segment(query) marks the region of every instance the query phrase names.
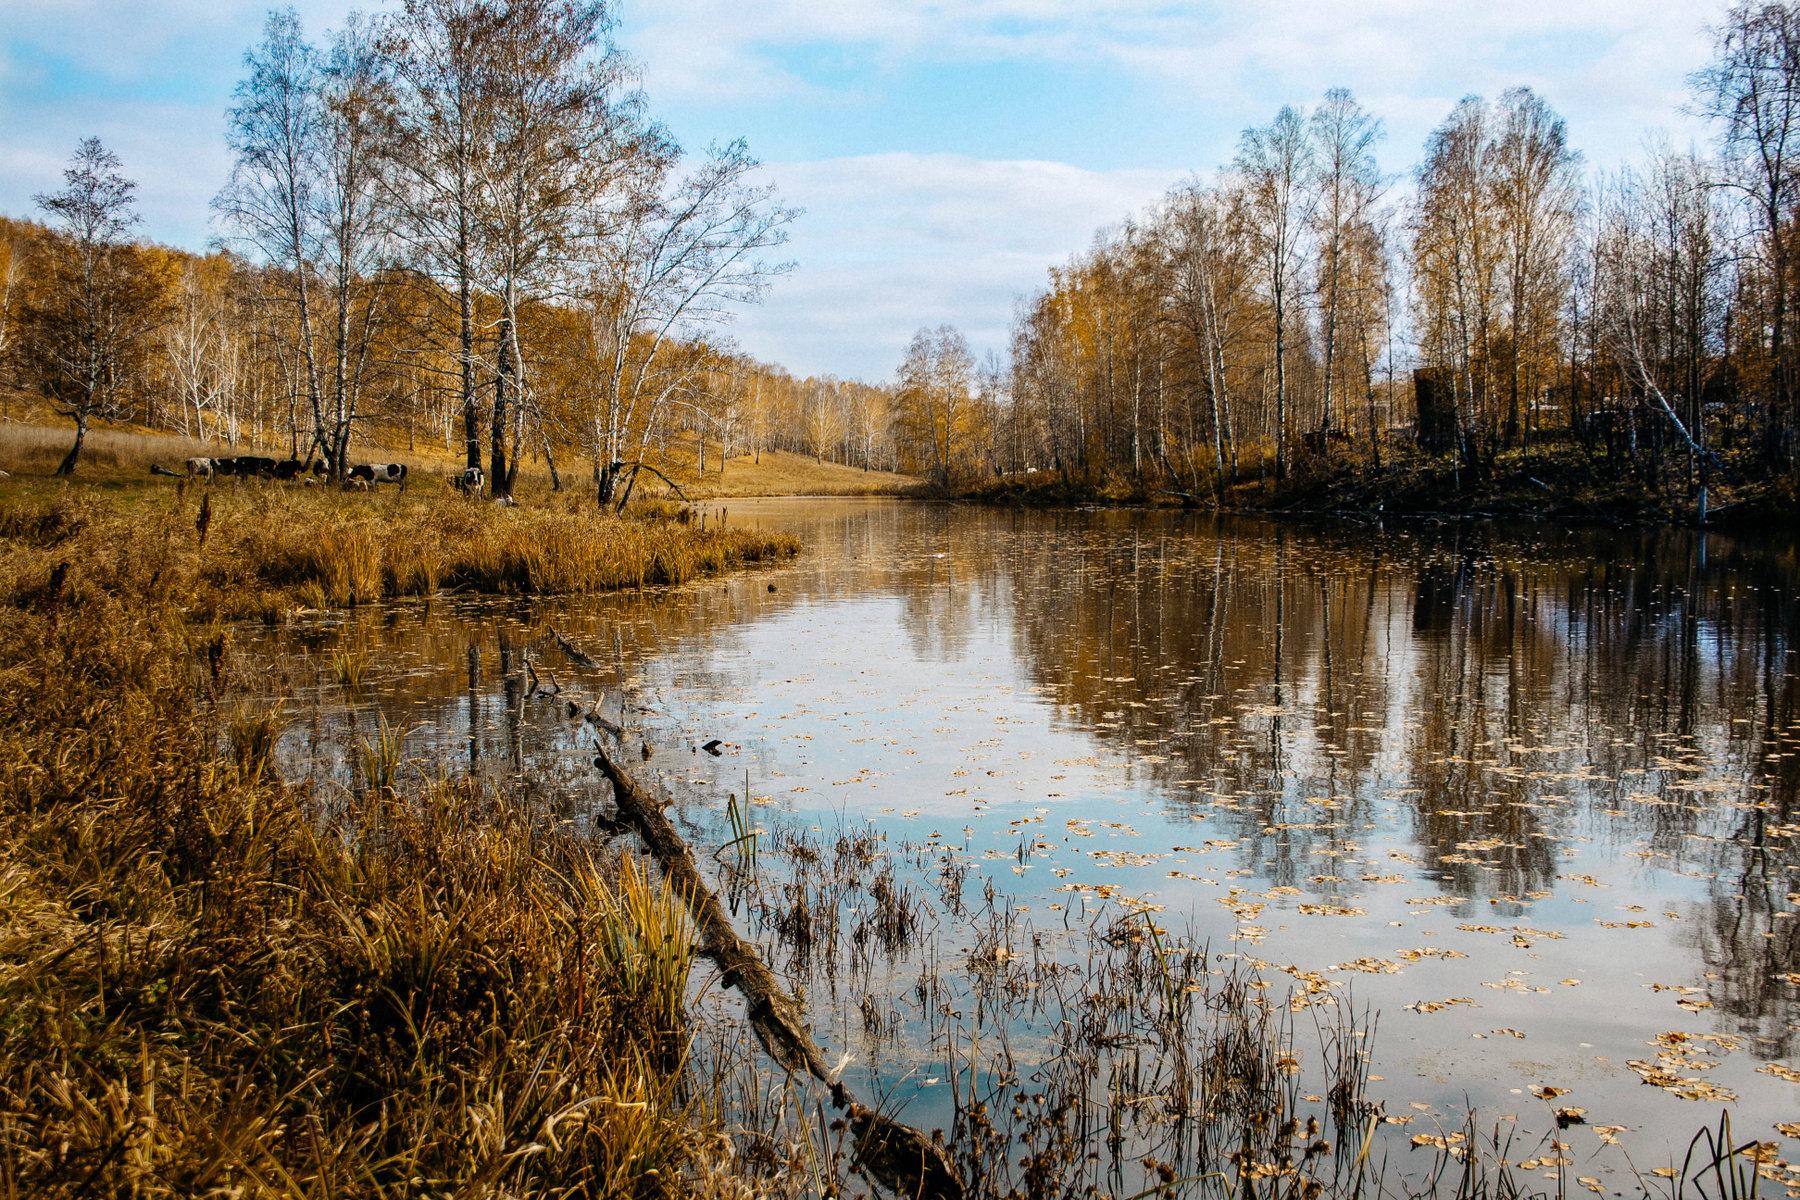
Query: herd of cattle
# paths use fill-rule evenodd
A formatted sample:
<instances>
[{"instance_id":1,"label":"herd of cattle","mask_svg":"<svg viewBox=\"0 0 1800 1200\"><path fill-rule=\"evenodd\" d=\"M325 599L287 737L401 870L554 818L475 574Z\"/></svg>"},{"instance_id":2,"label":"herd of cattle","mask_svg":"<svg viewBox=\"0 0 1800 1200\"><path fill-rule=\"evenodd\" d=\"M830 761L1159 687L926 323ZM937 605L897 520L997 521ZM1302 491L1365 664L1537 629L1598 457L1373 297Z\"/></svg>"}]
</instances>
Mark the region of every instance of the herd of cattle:
<instances>
[{"instance_id":1,"label":"herd of cattle","mask_svg":"<svg viewBox=\"0 0 1800 1200\"><path fill-rule=\"evenodd\" d=\"M187 477L255 477L290 481L303 476L324 477L329 471L324 460L316 460L310 464L297 459L277 460L272 458L246 455L229 458L195 457L185 461ZM406 483L408 469L404 464L391 463L387 464L364 464L351 467L347 474L348 480L366 485L382 482Z\"/></svg>"},{"instance_id":2,"label":"herd of cattle","mask_svg":"<svg viewBox=\"0 0 1800 1200\"><path fill-rule=\"evenodd\" d=\"M309 486L329 473L328 464L322 459L309 463L296 459L279 460L256 456L238 456L230 458L195 457L186 460L186 477L191 478L238 477L263 478L289 481L302 477ZM367 487L386 482L398 483L404 490L409 470L404 463L355 465L347 473L346 480L349 486ZM485 487L485 474L480 468L470 466L451 478L451 482L459 490L479 496ZM166 475L177 474L153 465L151 472Z\"/></svg>"}]
</instances>

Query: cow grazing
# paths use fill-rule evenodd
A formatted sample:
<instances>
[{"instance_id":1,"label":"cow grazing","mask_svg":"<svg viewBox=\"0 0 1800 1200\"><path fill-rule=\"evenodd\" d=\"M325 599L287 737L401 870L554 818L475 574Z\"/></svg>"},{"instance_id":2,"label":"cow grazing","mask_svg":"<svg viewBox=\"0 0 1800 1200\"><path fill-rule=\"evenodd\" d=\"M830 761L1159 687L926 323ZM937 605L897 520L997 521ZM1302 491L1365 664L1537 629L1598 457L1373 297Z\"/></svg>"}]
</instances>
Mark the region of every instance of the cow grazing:
<instances>
[{"instance_id":1,"label":"cow grazing","mask_svg":"<svg viewBox=\"0 0 1800 1200\"><path fill-rule=\"evenodd\" d=\"M213 459L208 457L194 457L186 460L185 465L188 478L197 476L209 478L214 474Z\"/></svg>"},{"instance_id":2,"label":"cow grazing","mask_svg":"<svg viewBox=\"0 0 1800 1200\"><path fill-rule=\"evenodd\" d=\"M365 464L354 466L349 473L350 480L361 480L371 484L383 482L394 482L400 484L403 490L407 479L408 469L404 464L391 463L387 464Z\"/></svg>"},{"instance_id":3,"label":"cow grazing","mask_svg":"<svg viewBox=\"0 0 1800 1200\"><path fill-rule=\"evenodd\" d=\"M236 474L247 477L275 478L277 463L273 458L256 456L238 456L234 461Z\"/></svg>"},{"instance_id":4,"label":"cow grazing","mask_svg":"<svg viewBox=\"0 0 1800 1200\"><path fill-rule=\"evenodd\" d=\"M482 493L485 483L485 475L480 467L467 467L455 478L454 483L458 490L467 493L478 495Z\"/></svg>"},{"instance_id":5,"label":"cow grazing","mask_svg":"<svg viewBox=\"0 0 1800 1200\"><path fill-rule=\"evenodd\" d=\"M307 469L307 463L297 459L289 459L275 463L273 472L275 478L284 481L290 481L304 474Z\"/></svg>"}]
</instances>

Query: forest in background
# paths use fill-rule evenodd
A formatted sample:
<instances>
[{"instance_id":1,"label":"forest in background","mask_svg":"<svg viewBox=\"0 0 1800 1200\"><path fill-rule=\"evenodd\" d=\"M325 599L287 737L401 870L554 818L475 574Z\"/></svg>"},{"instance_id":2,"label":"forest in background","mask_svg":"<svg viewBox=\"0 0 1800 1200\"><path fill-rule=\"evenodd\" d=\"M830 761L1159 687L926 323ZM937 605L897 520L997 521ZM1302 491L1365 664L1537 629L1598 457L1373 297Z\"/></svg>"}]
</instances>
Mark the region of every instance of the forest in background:
<instances>
[{"instance_id":1,"label":"forest in background","mask_svg":"<svg viewBox=\"0 0 1800 1200\"><path fill-rule=\"evenodd\" d=\"M509 496L522 458L544 461L558 488L576 461L589 470L602 504L641 466L721 467L725 456L778 448L869 468L897 465L887 420L891 391L828 377L799 379L736 350L724 332L734 308L755 302L792 265L776 258L798 211L781 205L741 142L687 156L649 112L629 62L612 43L609 11L597 0L412 0L310 42L293 10L272 12L227 113L234 174L214 202L217 244L201 254L136 241L135 183L97 138L79 144L60 191L38 197L40 222L0 218L0 375L11 387L4 418L70 420L75 434L60 473L74 472L90 421L125 422L233 445L248 443L345 472L357 446L418 448L439 443L453 460L484 469L493 496Z\"/></svg>"},{"instance_id":2,"label":"forest in background","mask_svg":"<svg viewBox=\"0 0 1800 1200\"><path fill-rule=\"evenodd\" d=\"M1212 503L1479 504L1517 483L1537 508L1580 493L1620 508L1705 518L1709 506L1794 490L1800 373L1793 313L1800 277L1800 3L1733 7L1713 30L1713 61L1690 79L1692 103L1716 133L1710 148L1680 149L1651 136L1642 162L1612 174L1586 175L1562 117L1526 87L1460 101L1430 136L1410 178L1384 176L1374 157L1383 124L1341 88L1308 111L1284 106L1269 124L1244 130L1232 164L1174 187L1149 211L1098 232L1090 248L1051 270L1045 288L1019 302L1008 360L977 364L955 329L920 330L900 371L899 428L931 475L991 493L1170 494Z\"/></svg>"},{"instance_id":3,"label":"forest in background","mask_svg":"<svg viewBox=\"0 0 1800 1200\"><path fill-rule=\"evenodd\" d=\"M7 420L59 414L76 426L71 471L89 420L120 421L347 466L353 446L442 446L451 461L484 467L494 496L508 495L522 458L545 462L558 488L577 470L604 503L641 467L692 475L771 447L857 467L921 474L950 492L1001 497L1171 499L1214 505L1542 511L1694 518L1795 493L1800 372L1793 313L1800 276L1800 2L1733 7L1713 30L1713 60L1689 84L1715 135L1704 149L1648 137L1642 162L1608 175L1587 172L1561 116L1529 88L1455 104L1406 178L1377 168L1382 123L1343 89L1245 131L1230 165L1176 185L1151 209L1107 228L1018 305L1008 352L979 362L954 327L919 330L890 384L794 375L742 352L726 335L732 310L756 301L793 265L778 258L797 211L782 205L741 142L688 156L652 115L598 0L410 0L311 43L292 11L272 13L227 115L235 172L215 202L219 243L201 254L134 241L133 183L98 140L80 144L61 191L38 198L41 222L0 219L0 372Z\"/></svg>"}]
</instances>

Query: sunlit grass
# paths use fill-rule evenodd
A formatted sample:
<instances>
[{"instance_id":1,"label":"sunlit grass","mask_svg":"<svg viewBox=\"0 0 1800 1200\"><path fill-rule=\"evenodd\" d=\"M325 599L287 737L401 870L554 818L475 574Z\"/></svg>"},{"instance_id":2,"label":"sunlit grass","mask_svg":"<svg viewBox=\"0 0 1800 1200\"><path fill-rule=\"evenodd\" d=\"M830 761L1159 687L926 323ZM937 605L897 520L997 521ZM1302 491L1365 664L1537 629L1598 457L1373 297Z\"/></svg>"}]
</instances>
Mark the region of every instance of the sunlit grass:
<instances>
[{"instance_id":1,"label":"sunlit grass","mask_svg":"<svg viewBox=\"0 0 1800 1200\"><path fill-rule=\"evenodd\" d=\"M332 650L331 663L333 677L340 687L353 696L361 693L371 656L367 647L359 644L347 644Z\"/></svg>"},{"instance_id":2,"label":"sunlit grass","mask_svg":"<svg viewBox=\"0 0 1800 1200\"><path fill-rule=\"evenodd\" d=\"M285 717L279 707L238 708L227 719L194 702L206 668L178 605L158 597L156 538L148 554L84 566L54 629L29 590L0 605L0 1080L0 1195L71 1196L483 1194L646 1197L678 1194L684 1164L703 1143L687 1071L685 992L693 938L682 898L549 819L479 786L447 779L411 787L401 776L401 732L384 725L362 747L367 789L356 796L287 788L268 766Z\"/></svg>"},{"instance_id":3,"label":"sunlit grass","mask_svg":"<svg viewBox=\"0 0 1800 1200\"><path fill-rule=\"evenodd\" d=\"M796 553L799 543L789 534L741 528L701 528L700 522L605 515L571 496L554 505L503 508L444 493L372 495L265 485L211 489L209 539L201 548L195 524L200 488L156 487L127 497L76 484L44 495L0 495L0 557L15 588L43 581L58 561L81 565L70 581L83 587L151 554L162 569L142 572L144 585L196 616L252 617L278 622L295 608L332 609L451 591L514 594L575 594L675 584Z\"/></svg>"}]
</instances>

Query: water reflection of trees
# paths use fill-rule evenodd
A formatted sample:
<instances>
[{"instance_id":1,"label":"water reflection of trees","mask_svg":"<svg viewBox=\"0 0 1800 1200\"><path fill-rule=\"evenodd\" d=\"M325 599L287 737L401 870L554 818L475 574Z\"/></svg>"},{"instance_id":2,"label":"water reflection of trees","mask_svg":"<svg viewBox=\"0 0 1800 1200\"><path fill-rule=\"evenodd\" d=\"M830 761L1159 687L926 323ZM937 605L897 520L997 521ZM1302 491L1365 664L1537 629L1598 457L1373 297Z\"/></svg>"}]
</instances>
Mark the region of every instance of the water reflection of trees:
<instances>
[{"instance_id":1,"label":"water reflection of trees","mask_svg":"<svg viewBox=\"0 0 1800 1200\"><path fill-rule=\"evenodd\" d=\"M1786 1046L1785 1005L1796 963L1788 877L1800 755L1794 672L1799 625L1793 549L1758 539L1675 530L1548 530L1467 525L1414 529L1281 525L1136 514L1079 520L1066 536L1004 538L1020 657L1075 723L1110 741L1177 799L1228 821L1245 859L1275 881L1333 894L1354 888L1354 874L1329 865L1354 856L1357 836L1390 806L1410 821L1421 870L1451 896L1499 898L1498 916L1525 912L1504 900L1555 891L1593 850L1640 855L1651 870L1711 876L1712 901L1687 930L1708 968L1724 979L1717 1006L1772 1048Z\"/></svg>"},{"instance_id":2,"label":"water reflection of trees","mask_svg":"<svg viewBox=\"0 0 1800 1200\"><path fill-rule=\"evenodd\" d=\"M1070 728L1115 745L1136 776L1154 781L1269 880L1334 897L1368 890L1365 840L1374 824L1409 832L1420 872L1446 894L1503 902L1482 910L1517 917L1531 894L1570 887L1557 876L1596 870L1580 856L1640 854L1647 871L1701 876L1710 899L1680 927L1717 983L1717 1010L1772 1053L1787 1044L1785 1005L1797 959L1789 877L1800 783L1800 715L1795 686L1800 612L1793 547L1760 539L1664 530L1282 524L1175 514L1049 513L874 503L819 511L796 527L809 549L772 593L751 577L577 602L444 602L357 614L349 624L281 635L296 674L314 671L342 639L365 639L438 743L492 766L569 756L559 722L514 720L519 698L505 686L521 647L542 645L552 625L588 647L603 666L579 673L584 686L627 704L638 686L675 684L715 693L747 685L743 632L817 596L872 598L871 621L897 610L899 626L843 653L879 661L882 637L902 636L918 663L950 662L996 630L1009 630L1020 672Z\"/></svg>"}]
</instances>

